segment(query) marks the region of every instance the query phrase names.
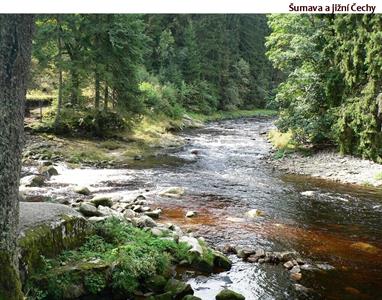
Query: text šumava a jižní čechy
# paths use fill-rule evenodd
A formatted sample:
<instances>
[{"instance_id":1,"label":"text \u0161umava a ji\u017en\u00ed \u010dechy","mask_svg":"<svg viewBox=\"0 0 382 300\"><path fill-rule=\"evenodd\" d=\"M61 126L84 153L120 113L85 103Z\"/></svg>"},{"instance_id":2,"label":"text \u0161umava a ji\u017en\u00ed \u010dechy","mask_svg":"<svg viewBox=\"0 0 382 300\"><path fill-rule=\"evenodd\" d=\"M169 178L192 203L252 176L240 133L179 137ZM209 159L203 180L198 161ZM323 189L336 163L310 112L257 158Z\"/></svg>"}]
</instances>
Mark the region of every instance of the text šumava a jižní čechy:
<instances>
[{"instance_id":1,"label":"text \u0161umava a ji\u017en\u00ed \u010dechy","mask_svg":"<svg viewBox=\"0 0 382 300\"><path fill-rule=\"evenodd\" d=\"M347 12L370 13L374 13L376 8L376 6L367 4L360 5L356 3L348 4L342 4L320 5L297 5L293 3L290 3L289 7L289 11L292 12L321 12L326 13Z\"/></svg>"}]
</instances>

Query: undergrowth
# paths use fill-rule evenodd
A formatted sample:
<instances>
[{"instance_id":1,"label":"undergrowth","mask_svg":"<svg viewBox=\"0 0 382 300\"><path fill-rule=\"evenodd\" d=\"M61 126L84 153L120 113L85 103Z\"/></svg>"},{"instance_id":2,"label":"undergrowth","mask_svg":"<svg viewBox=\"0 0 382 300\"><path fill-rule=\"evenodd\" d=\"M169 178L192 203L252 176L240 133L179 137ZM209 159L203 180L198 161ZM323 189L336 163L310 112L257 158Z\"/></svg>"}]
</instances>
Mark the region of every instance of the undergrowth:
<instances>
[{"instance_id":1,"label":"undergrowth","mask_svg":"<svg viewBox=\"0 0 382 300\"><path fill-rule=\"evenodd\" d=\"M86 290L90 293L96 294L108 287L115 293L126 295L130 294L139 288L142 283L157 275L169 277L171 266L182 260L189 260L188 248L187 244L179 243L169 239L162 239L153 235L149 232L139 229L115 219L111 219L95 225L95 234L88 237L85 243L76 250L65 251L58 257L54 259L44 259L44 264L40 271L32 276L28 283L29 299L37 300L48 299L61 299L73 286L82 282Z\"/></svg>"}]
</instances>

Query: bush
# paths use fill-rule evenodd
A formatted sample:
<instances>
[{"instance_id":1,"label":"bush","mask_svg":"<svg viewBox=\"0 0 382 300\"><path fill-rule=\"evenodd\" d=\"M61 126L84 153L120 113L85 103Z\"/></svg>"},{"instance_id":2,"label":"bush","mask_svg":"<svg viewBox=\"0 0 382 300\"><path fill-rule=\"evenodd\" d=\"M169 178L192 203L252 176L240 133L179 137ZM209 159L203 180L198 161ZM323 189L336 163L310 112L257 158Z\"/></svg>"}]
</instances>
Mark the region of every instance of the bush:
<instances>
[{"instance_id":1,"label":"bush","mask_svg":"<svg viewBox=\"0 0 382 300\"><path fill-rule=\"evenodd\" d=\"M148 109L156 114L163 113L168 116L172 118L180 118L183 113L183 108L178 102L179 94L178 90L172 85L162 85L144 81L140 85L140 90L142 93L143 101Z\"/></svg>"},{"instance_id":2,"label":"bush","mask_svg":"<svg viewBox=\"0 0 382 300\"><path fill-rule=\"evenodd\" d=\"M34 128L36 129L34 130L46 132L53 132L61 134L71 134L75 133L100 136L106 135L111 132L122 130L131 126L132 119L130 123L121 115L119 113L112 111L82 110L66 108L61 111L61 113L58 124L55 124L56 110L53 109L44 116L43 123Z\"/></svg>"}]
</instances>

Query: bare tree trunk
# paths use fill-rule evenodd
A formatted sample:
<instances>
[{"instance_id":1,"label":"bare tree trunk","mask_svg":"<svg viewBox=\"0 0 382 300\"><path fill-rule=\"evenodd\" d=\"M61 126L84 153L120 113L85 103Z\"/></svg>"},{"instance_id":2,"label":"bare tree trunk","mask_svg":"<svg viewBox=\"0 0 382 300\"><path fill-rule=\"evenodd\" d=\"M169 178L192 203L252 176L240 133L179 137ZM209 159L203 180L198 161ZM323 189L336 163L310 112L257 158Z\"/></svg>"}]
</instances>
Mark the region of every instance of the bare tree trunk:
<instances>
[{"instance_id":1,"label":"bare tree trunk","mask_svg":"<svg viewBox=\"0 0 382 300\"><path fill-rule=\"evenodd\" d=\"M27 74L29 67L31 52L31 44L33 21L33 15L0 15L0 267L0 300L23 300L17 262L17 246L19 211L18 194L21 164L21 154L23 143L23 129L24 107L26 91Z\"/></svg>"}]
</instances>

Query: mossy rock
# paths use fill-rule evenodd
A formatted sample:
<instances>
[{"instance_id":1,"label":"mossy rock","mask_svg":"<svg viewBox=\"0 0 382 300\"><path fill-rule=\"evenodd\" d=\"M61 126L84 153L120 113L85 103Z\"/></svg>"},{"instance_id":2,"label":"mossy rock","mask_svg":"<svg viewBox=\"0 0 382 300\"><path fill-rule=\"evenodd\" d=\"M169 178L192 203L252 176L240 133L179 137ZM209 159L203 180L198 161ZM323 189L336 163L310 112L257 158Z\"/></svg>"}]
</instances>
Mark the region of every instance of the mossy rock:
<instances>
[{"instance_id":1,"label":"mossy rock","mask_svg":"<svg viewBox=\"0 0 382 300\"><path fill-rule=\"evenodd\" d=\"M165 287L165 291L171 293L173 297L173 299L180 300L187 295L193 295L193 291L190 284L174 279L170 279L167 283Z\"/></svg>"},{"instance_id":2,"label":"mossy rock","mask_svg":"<svg viewBox=\"0 0 382 300\"><path fill-rule=\"evenodd\" d=\"M245 297L242 295L233 291L228 289L224 289L217 295L216 296L216 300L245 300Z\"/></svg>"},{"instance_id":3,"label":"mossy rock","mask_svg":"<svg viewBox=\"0 0 382 300\"><path fill-rule=\"evenodd\" d=\"M46 178L44 176L38 175L31 175L29 176L28 176L21 178L20 183L22 185L29 187L42 187L45 183Z\"/></svg>"},{"instance_id":4,"label":"mossy rock","mask_svg":"<svg viewBox=\"0 0 382 300\"><path fill-rule=\"evenodd\" d=\"M187 295L181 300L203 300L201 298L191 295Z\"/></svg>"},{"instance_id":5,"label":"mossy rock","mask_svg":"<svg viewBox=\"0 0 382 300\"><path fill-rule=\"evenodd\" d=\"M160 294L152 297L153 299L158 300L172 300L174 299L172 293L170 292L165 292L167 293Z\"/></svg>"},{"instance_id":6,"label":"mossy rock","mask_svg":"<svg viewBox=\"0 0 382 300\"><path fill-rule=\"evenodd\" d=\"M163 276L159 275L156 275L150 278L145 281L144 285L147 289L156 293L158 293L163 292L165 287L167 283L167 279Z\"/></svg>"},{"instance_id":7,"label":"mossy rock","mask_svg":"<svg viewBox=\"0 0 382 300\"><path fill-rule=\"evenodd\" d=\"M92 228L86 220L79 213L65 205L49 203L30 203L20 202L20 224L21 230L19 238L20 254L21 254L20 265L23 280L27 274L32 273L39 268L42 262L42 256L47 257L54 257L60 254L63 250L72 249L82 245L88 235L92 233Z\"/></svg>"},{"instance_id":8,"label":"mossy rock","mask_svg":"<svg viewBox=\"0 0 382 300\"><path fill-rule=\"evenodd\" d=\"M91 200L91 204L92 203L97 207L101 205L102 206L111 207L113 206L113 202L111 198L112 197L102 196L96 196Z\"/></svg>"},{"instance_id":9,"label":"mossy rock","mask_svg":"<svg viewBox=\"0 0 382 300\"><path fill-rule=\"evenodd\" d=\"M47 166L42 166L39 168L39 172L40 174L45 176L48 177L59 175L59 174L56 168L51 165Z\"/></svg>"},{"instance_id":10,"label":"mossy rock","mask_svg":"<svg viewBox=\"0 0 382 300\"><path fill-rule=\"evenodd\" d=\"M84 186L78 186L74 188L74 191L79 194L84 195L90 195L91 192L90 192L89 188L88 188Z\"/></svg>"},{"instance_id":11,"label":"mossy rock","mask_svg":"<svg viewBox=\"0 0 382 300\"><path fill-rule=\"evenodd\" d=\"M212 250L212 253L214 257L213 261L214 267L225 270L230 270L232 266L232 262L231 261L227 256L220 252L215 250Z\"/></svg>"},{"instance_id":12,"label":"mossy rock","mask_svg":"<svg viewBox=\"0 0 382 300\"><path fill-rule=\"evenodd\" d=\"M36 274L29 279L29 284L31 283L48 293L48 299L74 299L82 296L101 293L104 290L109 286L111 279L111 272L112 266L103 262L78 262L78 263L52 268L48 273L42 274Z\"/></svg>"}]
</instances>

